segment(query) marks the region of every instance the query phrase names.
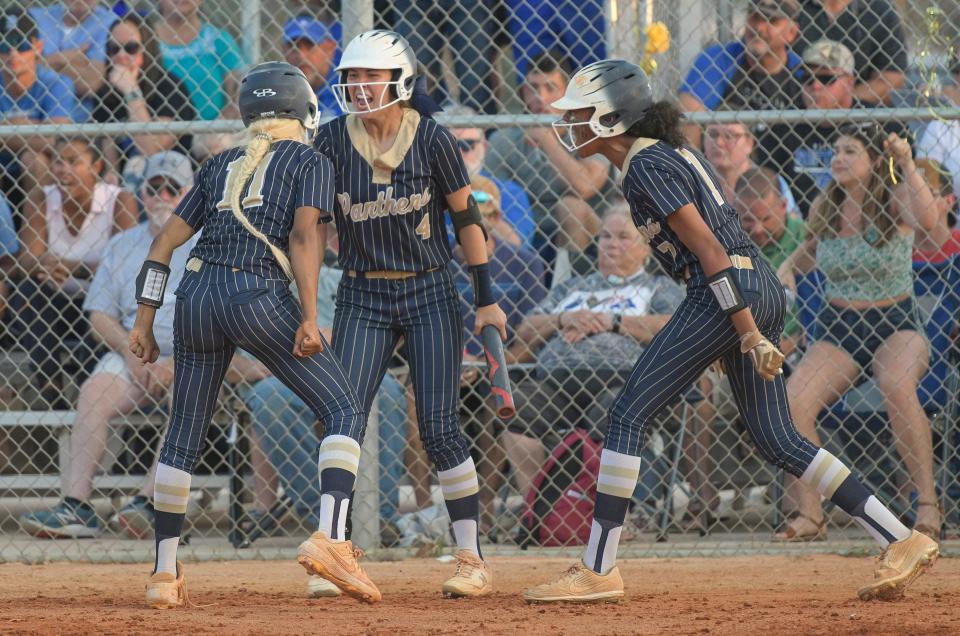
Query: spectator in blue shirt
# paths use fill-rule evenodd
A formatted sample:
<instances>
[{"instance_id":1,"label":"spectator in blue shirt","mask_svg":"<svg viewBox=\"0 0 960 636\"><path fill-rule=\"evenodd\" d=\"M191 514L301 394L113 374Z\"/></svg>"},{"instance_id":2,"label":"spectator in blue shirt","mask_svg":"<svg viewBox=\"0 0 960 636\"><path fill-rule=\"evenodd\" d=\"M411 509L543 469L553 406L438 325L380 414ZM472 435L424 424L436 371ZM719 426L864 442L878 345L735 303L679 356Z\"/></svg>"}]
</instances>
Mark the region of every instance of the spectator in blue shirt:
<instances>
[{"instance_id":1,"label":"spectator in blue shirt","mask_svg":"<svg viewBox=\"0 0 960 636\"><path fill-rule=\"evenodd\" d=\"M795 0L751 0L743 39L709 47L696 58L679 91L679 103L682 110L690 113L722 109L775 110L802 108L802 60L789 48L799 34L796 19L799 10ZM759 146L757 163L764 166L767 162L765 154L772 153L779 146L783 131L774 126L758 125L753 131ZM690 145L700 149L702 132L698 125L688 125L684 131Z\"/></svg>"},{"instance_id":2,"label":"spectator in blue shirt","mask_svg":"<svg viewBox=\"0 0 960 636\"><path fill-rule=\"evenodd\" d=\"M287 62L299 68L304 73L317 95L321 117L338 117L341 113L331 87L338 81L334 69L339 60L342 35L342 24L335 20L324 21L307 14L302 14L286 22L283 29L283 46L284 56Z\"/></svg>"},{"instance_id":3,"label":"spectator in blue shirt","mask_svg":"<svg viewBox=\"0 0 960 636\"><path fill-rule=\"evenodd\" d=\"M19 11L9 11L0 17L0 125L22 125L44 123L69 123L77 117L79 109L73 85L70 79L37 63L43 49L34 20L26 13ZM45 152L53 146L53 139L41 136L7 138L0 153L0 168L3 172L5 187L12 187L8 194L16 192L21 195L50 180L50 164Z\"/></svg>"},{"instance_id":4,"label":"spectator in blue shirt","mask_svg":"<svg viewBox=\"0 0 960 636\"><path fill-rule=\"evenodd\" d=\"M525 76L530 63L537 54L552 50L560 50L567 59L576 60L578 66L582 67L606 57L606 32L604 19L605 3L601 0L507 0L506 4L510 13L509 28L513 46L514 57L520 77Z\"/></svg>"},{"instance_id":5,"label":"spectator in blue shirt","mask_svg":"<svg viewBox=\"0 0 960 636\"><path fill-rule=\"evenodd\" d=\"M28 10L37 25L39 39L43 42L44 63L51 69L68 77L73 81L77 94L81 98L91 98L103 84L106 59L105 48L110 26L117 17L110 9L99 5L99 0L65 0L45 7L36 7ZM88 109L92 106L92 102L86 105Z\"/></svg>"}]
</instances>

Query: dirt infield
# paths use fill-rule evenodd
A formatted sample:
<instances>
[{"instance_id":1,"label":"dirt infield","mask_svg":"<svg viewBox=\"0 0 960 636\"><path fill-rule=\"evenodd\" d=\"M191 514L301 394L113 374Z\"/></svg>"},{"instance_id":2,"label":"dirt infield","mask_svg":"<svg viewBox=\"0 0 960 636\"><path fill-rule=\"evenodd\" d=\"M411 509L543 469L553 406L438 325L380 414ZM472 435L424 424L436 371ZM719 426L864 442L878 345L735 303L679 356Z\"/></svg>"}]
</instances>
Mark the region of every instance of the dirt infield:
<instances>
[{"instance_id":1,"label":"dirt infield","mask_svg":"<svg viewBox=\"0 0 960 636\"><path fill-rule=\"evenodd\" d=\"M872 559L835 556L650 559L623 561L620 566L628 586L626 602L618 605L527 606L517 594L525 587L561 572L570 562L554 559L494 558L498 594L474 601L441 599L439 585L452 571L452 565L429 560L371 563L366 566L385 594L382 603L368 607L348 599L310 600L303 597L306 576L295 562L257 561L201 563L186 566L188 587L193 601L211 607L162 611L145 610L141 604L147 566L55 563L42 565L0 564L0 633L211 634L450 634L454 633L495 634L524 633L545 636L556 634L830 634L960 634L960 559L941 559L930 574L916 582L903 601L863 603L856 599L856 588L872 574Z\"/></svg>"}]
</instances>

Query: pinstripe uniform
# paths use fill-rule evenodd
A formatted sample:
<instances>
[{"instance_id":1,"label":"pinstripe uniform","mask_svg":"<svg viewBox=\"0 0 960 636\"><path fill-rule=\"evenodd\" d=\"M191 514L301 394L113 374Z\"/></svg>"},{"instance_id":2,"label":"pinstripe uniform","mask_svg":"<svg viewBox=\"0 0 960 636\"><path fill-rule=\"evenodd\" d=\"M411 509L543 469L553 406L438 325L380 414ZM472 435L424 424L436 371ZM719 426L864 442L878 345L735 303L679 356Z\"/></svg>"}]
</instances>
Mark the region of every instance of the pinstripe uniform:
<instances>
[{"instance_id":1,"label":"pinstripe uniform","mask_svg":"<svg viewBox=\"0 0 960 636\"><path fill-rule=\"evenodd\" d=\"M291 351L301 316L299 305L289 290L289 282L267 246L248 232L233 216L225 189L229 172L240 167L245 149L236 147L211 158L200 170L196 182L175 213L201 234L176 293L177 300L174 325L175 376L171 422L160 457L162 463L190 473L197 460L226 370L237 346L251 353L313 409L329 435L358 428L361 418L358 401L330 347L312 356L297 359ZM296 208L310 206L326 212L320 222L329 222L333 205L332 170L329 161L307 145L287 140L274 143L249 181L241 200L246 217L278 247L286 251Z\"/></svg>"},{"instance_id":2,"label":"pinstripe uniform","mask_svg":"<svg viewBox=\"0 0 960 636\"><path fill-rule=\"evenodd\" d=\"M339 262L345 273L338 288L333 343L366 414L401 335L405 339L415 395L421 440L429 457L441 471L453 468L469 458L468 445L459 428L459 378L463 346L463 326L456 289L446 266L451 256L444 216L447 206L445 196L470 184L454 136L434 121L406 108L394 146L385 153L376 148L359 119L349 114L319 127L315 146L334 164L337 198L335 214L340 242ZM387 270L418 273L413 277L397 280L365 278L361 273ZM361 440L361 429L351 435Z\"/></svg>"},{"instance_id":3,"label":"pinstripe uniform","mask_svg":"<svg viewBox=\"0 0 960 636\"><path fill-rule=\"evenodd\" d=\"M676 150L663 142L641 138L633 145L625 162L622 188L637 227L650 242L652 252L666 271L679 280L687 279L687 295L675 314L640 356L622 393L612 407L606 448L627 455L638 456L648 422L693 383L712 362L721 358L729 375L736 402L751 435L763 457L799 477L819 450L796 432L789 413L784 381L780 376L768 383L753 370L751 357L740 353L738 336L729 317L724 314L710 289L696 256L685 247L668 225L667 216L687 204L693 204L728 253L751 257L754 269L734 269L744 297L763 336L778 344L783 327L786 300L776 275L762 258L740 226L736 211L723 198L719 179L703 156L687 148Z\"/></svg>"}]
</instances>

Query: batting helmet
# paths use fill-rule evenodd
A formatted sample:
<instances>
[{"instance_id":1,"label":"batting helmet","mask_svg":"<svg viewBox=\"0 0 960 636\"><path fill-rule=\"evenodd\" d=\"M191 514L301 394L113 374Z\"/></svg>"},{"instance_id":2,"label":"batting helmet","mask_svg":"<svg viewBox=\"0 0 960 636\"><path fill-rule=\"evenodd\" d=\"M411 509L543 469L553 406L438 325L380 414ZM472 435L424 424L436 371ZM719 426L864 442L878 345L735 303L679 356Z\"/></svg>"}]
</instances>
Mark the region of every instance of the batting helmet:
<instances>
[{"instance_id":1,"label":"batting helmet","mask_svg":"<svg viewBox=\"0 0 960 636\"><path fill-rule=\"evenodd\" d=\"M318 101L315 93L301 69L284 62L266 62L254 66L242 80L239 93L239 110L245 127L258 120L271 118L294 119L300 122L311 135L317 128L319 121Z\"/></svg>"},{"instance_id":2,"label":"batting helmet","mask_svg":"<svg viewBox=\"0 0 960 636\"><path fill-rule=\"evenodd\" d=\"M340 62L335 71L340 73L340 82L332 87L340 107L344 112L355 113L356 109L350 107L350 97L347 89L351 86L374 85L385 85L392 89L394 97L390 102L369 108L364 112L371 112L385 108L401 100L409 100L413 94L418 66L417 59L407 40L396 32L384 30L371 30L360 34L353 38L344 50ZM347 83L346 78L346 70L359 68L370 69L389 70L393 71L390 81L373 83Z\"/></svg>"},{"instance_id":3,"label":"batting helmet","mask_svg":"<svg viewBox=\"0 0 960 636\"><path fill-rule=\"evenodd\" d=\"M552 124L562 144L572 151L598 138L611 137L625 133L630 127L641 120L654 101L648 77L640 67L628 61L617 59L609 59L599 61L582 68L572 76L562 97L552 103L553 107L564 111L588 108L595 109L587 122L569 122L561 120ZM594 134L593 139L577 144L572 135L573 126L588 125ZM565 130L567 134L562 134L561 130Z\"/></svg>"}]
</instances>

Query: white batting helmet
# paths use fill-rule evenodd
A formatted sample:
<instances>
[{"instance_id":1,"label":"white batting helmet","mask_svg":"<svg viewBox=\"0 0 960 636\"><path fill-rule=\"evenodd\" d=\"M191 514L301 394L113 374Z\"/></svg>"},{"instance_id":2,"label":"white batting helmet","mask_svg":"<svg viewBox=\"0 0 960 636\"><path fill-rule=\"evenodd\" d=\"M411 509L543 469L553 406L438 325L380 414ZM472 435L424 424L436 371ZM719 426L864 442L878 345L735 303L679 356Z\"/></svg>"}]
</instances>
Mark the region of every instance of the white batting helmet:
<instances>
[{"instance_id":1,"label":"white batting helmet","mask_svg":"<svg viewBox=\"0 0 960 636\"><path fill-rule=\"evenodd\" d=\"M407 40L396 32L384 30L371 30L360 34L353 38L344 50L340 62L335 71L340 73L340 82L332 87L340 108L345 112L352 113L358 112L350 103L350 97L347 89L351 86L385 85L389 87L384 96L392 86L394 97L389 103L383 103L383 95L379 106L368 108L365 112L371 112L385 108L399 101L409 100L413 93L418 67L417 59ZM394 71L390 81L386 82L347 83L346 78L346 70L358 68L388 70Z\"/></svg>"},{"instance_id":2,"label":"white batting helmet","mask_svg":"<svg viewBox=\"0 0 960 636\"><path fill-rule=\"evenodd\" d=\"M621 59L609 59L599 61L582 68L572 76L562 97L552 103L553 107L564 111L593 108L593 113L587 122L569 122L562 120L553 123L554 130L563 145L571 151L583 146L598 138L611 137L625 133L629 128L642 119L654 100L649 80L643 70L635 64ZM588 125L595 136L577 145L572 133L574 127Z\"/></svg>"}]
</instances>

